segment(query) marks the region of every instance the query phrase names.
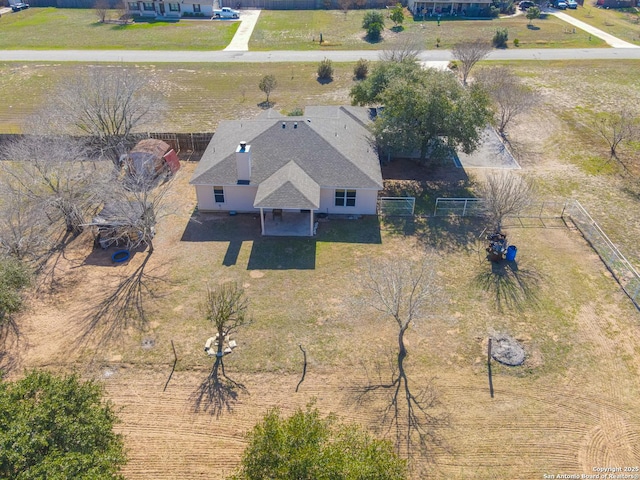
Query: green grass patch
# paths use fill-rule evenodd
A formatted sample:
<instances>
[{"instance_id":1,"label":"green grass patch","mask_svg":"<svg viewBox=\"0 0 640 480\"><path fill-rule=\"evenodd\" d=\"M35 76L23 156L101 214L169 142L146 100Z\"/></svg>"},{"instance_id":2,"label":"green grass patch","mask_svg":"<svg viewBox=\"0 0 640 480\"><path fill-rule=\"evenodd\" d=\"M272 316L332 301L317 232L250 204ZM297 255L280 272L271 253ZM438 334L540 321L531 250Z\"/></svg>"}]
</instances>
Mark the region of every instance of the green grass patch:
<instances>
[{"instance_id":1,"label":"green grass patch","mask_svg":"<svg viewBox=\"0 0 640 480\"><path fill-rule=\"evenodd\" d=\"M6 15L0 18L0 49L85 49L186 50L221 50L227 46L239 26L239 22L218 22L187 20L177 22L147 21L126 25L103 24L99 23L93 9L31 8L12 15ZM114 10L111 15L116 15Z\"/></svg>"},{"instance_id":2,"label":"green grass patch","mask_svg":"<svg viewBox=\"0 0 640 480\"><path fill-rule=\"evenodd\" d=\"M640 45L640 15L635 11L631 9L607 9L597 8L591 5L580 6L575 10L568 10L564 11L571 16L610 34L622 40L639 45Z\"/></svg>"},{"instance_id":3,"label":"green grass patch","mask_svg":"<svg viewBox=\"0 0 640 480\"><path fill-rule=\"evenodd\" d=\"M550 16L534 21L534 28L528 27L528 21L523 15L518 17L480 20L467 20L460 17L452 18L442 17L439 27L435 18L423 20L415 20L411 17L406 18L402 30L392 31L393 23L387 19L382 41L373 43L366 40L364 31L361 26L364 10L349 11L346 15L341 11L326 10L302 11L262 11L250 42L250 50L323 50L328 45L330 50L371 49L383 49L393 42L409 35L419 36L424 49L450 48L456 43L469 38L482 38L490 41L498 28L507 28L509 32L509 47L513 47L512 42L516 37L520 40L520 48L562 48L605 47L606 43L578 29L575 34L569 25L554 17ZM441 46L436 48L436 41L439 37ZM320 33L324 43L320 46Z\"/></svg>"}]
</instances>

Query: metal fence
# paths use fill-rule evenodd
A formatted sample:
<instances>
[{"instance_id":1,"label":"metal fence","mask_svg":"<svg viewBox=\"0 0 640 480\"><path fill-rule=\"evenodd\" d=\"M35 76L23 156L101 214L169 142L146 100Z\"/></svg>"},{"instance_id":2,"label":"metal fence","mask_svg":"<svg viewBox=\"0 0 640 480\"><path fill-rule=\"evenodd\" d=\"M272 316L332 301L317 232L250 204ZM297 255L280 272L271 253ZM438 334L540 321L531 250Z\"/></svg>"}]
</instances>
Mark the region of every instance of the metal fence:
<instances>
[{"instance_id":1,"label":"metal fence","mask_svg":"<svg viewBox=\"0 0 640 480\"><path fill-rule=\"evenodd\" d=\"M570 217L572 222L597 253L626 293L631 299L637 308L640 309L640 275L634 267L624 256L590 215L578 201L567 202L567 207L565 211L565 215Z\"/></svg>"},{"instance_id":2,"label":"metal fence","mask_svg":"<svg viewBox=\"0 0 640 480\"><path fill-rule=\"evenodd\" d=\"M378 199L378 213L382 215L401 216L413 216L415 209L415 197L382 197Z\"/></svg>"},{"instance_id":3,"label":"metal fence","mask_svg":"<svg viewBox=\"0 0 640 480\"><path fill-rule=\"evenodd\" d=\"M522 219L531 218L541 219L543 226L545 219L557 219L570 220L600 257L625 292L630 298L636 307L640 310L640 274L619 250L588 212L577 200L569 200L565 201L551 201L535 203L517 215L509 217L522 223ZM456 215L461 216L475 216L482 215L482 199L474 198L437 198L434 216Z\"/></svg>"},{"instance_id":4,"label":"metal fence","mask_svg":"<svg viewBox=\"0 0 640 480\"><path fill-rule=\"evenodd\" d=\"M477 216L482 214L483 204L482 199L476 198L437 198L434 212L434 216L446 216L450 215L461 216Z\"/></svg>"}]
</instances>

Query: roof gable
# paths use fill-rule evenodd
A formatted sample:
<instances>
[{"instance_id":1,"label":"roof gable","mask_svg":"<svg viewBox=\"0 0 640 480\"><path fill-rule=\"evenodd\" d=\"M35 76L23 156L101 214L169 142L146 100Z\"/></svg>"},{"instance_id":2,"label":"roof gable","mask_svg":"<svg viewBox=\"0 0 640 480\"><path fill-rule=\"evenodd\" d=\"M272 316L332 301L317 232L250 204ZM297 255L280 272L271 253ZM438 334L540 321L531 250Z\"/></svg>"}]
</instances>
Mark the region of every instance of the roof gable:
<instances>
[{"instance_id":1,"label":"roof gable","mask_svg":"<svg viewBox=\"0 0 640 480\"><path fill-rule=\"evenodd\" d=\"M262 207L267 208L294 208L315 209L319 208L320 202L320 186L294 162L290 161L259 185L254 202L254 207L258 208Z\"/></svg>"}]
</instances>

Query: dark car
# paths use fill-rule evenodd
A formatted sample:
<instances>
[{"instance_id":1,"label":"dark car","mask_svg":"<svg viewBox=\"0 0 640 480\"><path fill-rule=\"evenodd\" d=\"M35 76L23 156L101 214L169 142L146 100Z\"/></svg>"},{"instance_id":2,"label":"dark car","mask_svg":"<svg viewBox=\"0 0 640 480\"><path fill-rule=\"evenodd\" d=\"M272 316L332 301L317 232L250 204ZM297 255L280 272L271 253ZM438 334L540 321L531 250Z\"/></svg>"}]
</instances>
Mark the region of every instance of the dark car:
<instances>
[{"instance_id":1,"label":"dark car","mask_svg":"<svg viewBox=\"0 0 640 480\"><path fill-rule=\"evenodd\" d=\"M12 5L11 6L13 12L17 12L21 10L23 10L29 8L29 4L28 4L20 2L19 3L15 3Z\"/></svg>"},{"instance_id":2,"label":"dark car","mask_svg":"<svg viewBox=\"0 0 640 480\"><path fill-rule=\"evenodd\" d=\"M531 7L535 5L536 4L532 1L526 0L519 2L519 8L522 10L526 10Z\"/></svg>"}]
</instances>

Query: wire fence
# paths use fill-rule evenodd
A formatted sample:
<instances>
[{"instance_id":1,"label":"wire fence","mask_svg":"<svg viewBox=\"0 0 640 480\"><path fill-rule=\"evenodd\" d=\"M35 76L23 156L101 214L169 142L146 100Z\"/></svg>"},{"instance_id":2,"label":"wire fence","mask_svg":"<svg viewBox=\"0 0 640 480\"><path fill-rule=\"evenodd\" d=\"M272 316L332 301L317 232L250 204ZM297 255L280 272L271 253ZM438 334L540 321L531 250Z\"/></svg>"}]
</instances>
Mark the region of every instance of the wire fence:
<instances>
[{"instance_id":1,"label":"wire fence","mask_svg":"<svg viewBox=\"0 0 640 480\"><path fill-rule=\"evenodd\" d=\"M638 272L620 251L582 205L576 200L567 203L565 215L570 217L572 222L597 253L623 289L633 302L638 309L640 309L640 276Z\"/></svg>"},{"instance_id":2,"label":"wire fence","mask_svg":"<svg viewBox=\"0 0 640 480\"><path fill-rule=\"evenodd\" d=\"M625 292L630 298L636 307L640 310L640 275L636 269L621 252L583 206L576 200L568 200L564 201L549 201L534 203L526 209L517 215L508 217L524 226L524 219L539 219L544 227L545 220L560 219L564 221L570 220L596 252ZM474 198L437 198L434 216L445 216L449 215L464 216L479 216L484 214L482 199Z\"/></svg>"}]
</instances>

